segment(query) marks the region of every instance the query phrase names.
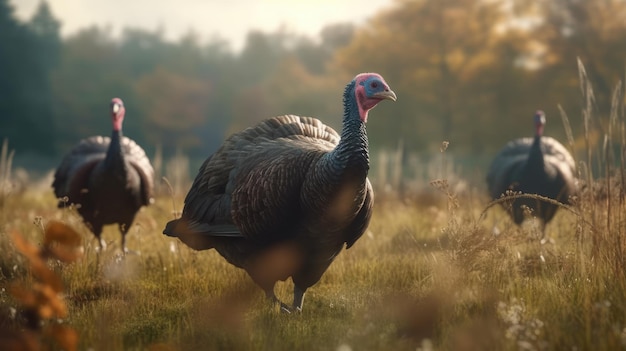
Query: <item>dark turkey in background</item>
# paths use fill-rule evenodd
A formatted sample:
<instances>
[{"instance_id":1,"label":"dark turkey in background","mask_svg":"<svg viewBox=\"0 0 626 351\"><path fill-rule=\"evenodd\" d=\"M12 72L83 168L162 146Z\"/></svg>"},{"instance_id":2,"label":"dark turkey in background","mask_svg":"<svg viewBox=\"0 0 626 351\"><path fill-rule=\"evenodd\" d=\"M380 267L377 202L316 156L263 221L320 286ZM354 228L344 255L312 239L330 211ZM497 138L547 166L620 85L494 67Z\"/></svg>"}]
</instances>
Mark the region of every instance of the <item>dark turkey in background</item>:
<instances>
[{"instance_id":1,"label":"dark turkey in background","mask_svg":"<svg viewBox=\"0 0 626 351\"><path fill-rule=\"evenodd\" d=\"M122 126L125 115L125 109L121 99L113 98L110 105L113 129L111 137L93 136L82 140L68 152L55 172L53 184L54 192L59 201L58 208L76 205L78 212L97 238L102 249L104 244L101 237L102 229L104 225L117 223L122 236L121 249L126 254L125 237L133 222L136 214L140 208L153 202L154 170L144 150L132 140L122 135Z\"/></svg>"},{"instance_id":2,"label":"dark turkey in background","mask_svg":"<svg viewBox=\"0 0 626 351\"><path fill-rule=\"evenodd\" d=\"M496 156L490 166L486 179L490 196L494 199L498 199L508 191L519 192L526 194L537 194L555 200L564 204L568 204L572 196L576 193L576 182L575 177L576 169L574 159L564 146L553 138L542 135L546 121L544 111L537 111L534 116L535 132L534 138L520 138L507 143ZM517 225L521 225L525 218L523 206L527 206L535 217L542 221L541 230L545 233L545 226L553 217L558 209L558 205L530 198L517 198L510 203L504 202L503 206L509 213Z\"/></svg>"}]
</instances>

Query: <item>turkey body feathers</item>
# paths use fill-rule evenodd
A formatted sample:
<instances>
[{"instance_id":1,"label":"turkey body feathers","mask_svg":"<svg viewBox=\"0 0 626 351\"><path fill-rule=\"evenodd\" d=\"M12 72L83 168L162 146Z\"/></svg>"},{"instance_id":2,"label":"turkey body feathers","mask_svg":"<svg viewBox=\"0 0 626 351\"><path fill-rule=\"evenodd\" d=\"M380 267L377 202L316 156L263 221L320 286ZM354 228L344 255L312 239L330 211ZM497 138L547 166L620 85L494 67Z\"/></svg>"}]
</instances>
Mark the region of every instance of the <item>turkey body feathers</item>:
<instances>
[{"instance_id":1,"label":"turkey body feathers","mask_svg":"<svg viewBox=\"0 0 626 351\"><path fill-rule=\"evenodd\" d=\"M203 164L186 198L182 218L169 223L163 233L177 237L194 249L215 249L230 263L247 271L252 278L271 297L275 282L292 277L297 291L302 291L300 298L294 297L295 305L300 305L303 292L318 281L346 243L350 246L363 234L371 217L373 192L364 170L331 182L329 174L333 174L338 166L326 158L341 140L334 130L313 118L289 115L269 119L228 138L222 147ZM261 257L274 248L287 246L291 269L279 270L263 266Z\"/></svg>"},{"instance_id":2,"label":"turkey body feathers","mask_svg":"<svg viewBox=\"0 0 626 351\"><path fill-rule=\"evenodd\" d=\"M332 192L322 178L326 168L333 168L332 164L318 164L339 142L339 135L331 128L314 118L288 115L269 119L228 138L220 149L203 164L185 200L185 214L182 219L188 227L203 231L197 234L212 236L225 236L246 238L252 246L263 249L266 245L291 238L305 232L313 232L319 224L321 212L326 212L330 209L318 208L308 199L316 193L325 194ZM354 195L359 200L347 222L353 220L365 200L365 193L369 194L369 203L373 199L370 182L363 178L364 190ZM354 243L367 226L355 227L354 233L348 233L329 245L340 247L344 242ZM242 267L247 258L237 259L233 257L228 261ZM348 225L341 222L336 230L346 230ZM310 223L306 218L316 219L315 223ZM370 219L365 214L362 219ZM326 203L326 198L319 201Z\"/></svg>"},{"instance_id":3,"label":"turkey body feathers","mask_svg":"<svg viewBox=\"0 0 626 351\"><path fill-rule=\"evenodd\" d=\"M154 171L143 149L129 138L120 136L118 132L113 132L113 138L98 136L94 136L82 140L64 157L54 176L53 187L55 194L59 200L58 207L64 207L70 204L81 205L76 208L99 241L103 225L118 223L122 234L122 248L125 252L125 235L133 221L136 214L140 207L151 203L153 195Z\"/></svg>"},{"instance_id":4,"label":"turkey body feathers","mask_svg":"<svg viewBox=\"0 0 626 351\"><path fill-rule=\"evenodd\" d=\"M377 73L364 73L356 76L346 87L344 94L344 115L341 135L315 118L288 115L271 118L227 138L220 149L205 161L187 195L181 218L168 222L163 233L178 238L193 249L200 250L215 248L228 262L244 269L273 302L279 302L273 291L276 281L291 277L294 283L294 301L292 307L301 310L305 290L318 281L345 244L349 247L364 233L371 217L373 193L367 174L369 169L368 143L365 125L369 111L384 99L396 101L396 95ZM280 303L282 310L291 310L287 305Z\"/></svg>"},{"instance_id":5,"label":"turkey body feathers","mask_svg":"<svg viewBox=\"0 0 626 351\"><path fill-rule=\"evenodd\" d=\"M96 165L105 159L111 141L111 137L101 136L93 136L82 140L76 145L71 150L63 159L60 165L55 172L54 176L53 187L56 197L60 199L58 206L63 207L73 203L80 203L79 199L88 187L89 178ZM141 205L148 205L153 197L154 177L154 170L144 150L132 140L126 137L120 137L121 148L125 158L134 171L139 174L142 183L140 201ZM64 197L68 198L66 203Z\"/></svg>"},{"instance_id":6,"label":"turkey body feathers","mask_svg":"<svg viewBox=\"0 0 626 351\"><path fill-rule=\"evenodd\" d=\"M575 163L571 155L563 145L551 137L542 136L533 138L522 138L509 142L494 158L487 175L487 180L490 196L494 199L500 198L508 190L517 191L527 194L536 194L556 200L563 203L568 203L569 197L575 193ZM522 204L534 209L537 215L546 223L550 221L556 212L557 206L545 203L538 203L536 199L521 198L514 201L510 213L516 223L520 224L524 219Z\"/></svg>"}]
</instances>

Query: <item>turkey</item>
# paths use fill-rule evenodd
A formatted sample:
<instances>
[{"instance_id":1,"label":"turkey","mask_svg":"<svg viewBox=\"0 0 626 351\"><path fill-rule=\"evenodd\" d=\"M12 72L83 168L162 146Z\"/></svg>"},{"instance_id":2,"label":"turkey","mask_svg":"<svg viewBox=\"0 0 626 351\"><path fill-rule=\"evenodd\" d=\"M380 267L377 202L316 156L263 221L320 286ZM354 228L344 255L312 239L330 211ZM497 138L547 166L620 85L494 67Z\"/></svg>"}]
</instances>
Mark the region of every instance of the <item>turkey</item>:
<instances>
[{"instance_id":1,"label":"turkey","mask_svg":"<svg viewBox=\"0 0 626 351\"><path fill-rule=\"evenodd\" d=\"M104 249L101 237L103 225L117 223L122 236L121 249L126 254L125 238L138 210L143 206L153 202L154 170L144 150L132 140L122 135L122 125L126 111L121 99L115 97L110 103L113 128L112 137L94 136L81 140L63 159L54 176L53 187L55 195L59 199L58 207L62 208L70 204L75 204L79 213L99 241L100 249Z\"/></svg>"},{"instance_id":2,"label":"turkey","mask_svg":"<svg viewBox=\"0 0 626 351\"><path fill-rule=\"evenodd\" d=\"M537 111L534 116L535 130L535 137L517 139L510 142L497 154L491 165L486 178L490 195L493 199L498 199L508 190L529 194L536 194L556 200L562 203L568 203L570 198L575 192L575 163L572 157L565 147L556 140L550 137L542 136L546 119L543 111ZM534 215L541 220L542 233L547 223L552 219L558 209L557 205L529 198L518 198L513 201L512 205L502 204L519 226L524 220L524 205L531 209Z\"/></svg>"},{"instance_id":3,"label":"turkey","mask_svg":"<svg viewBox=\"0 0 626 351\"><path fill-rule=\"evenodd\" d=\"M168 222L163 233L177 238L195 250L215 249L230 263L245 270L271 301L278 304L284 312L301 312L305 291L318 281L345 245L349 249L365 231L372 215L373 191L367 176L369 168L368 141L365 124L370 110L383 100L396 100L395 94L380 75L373 73L358 74L346 87L343 97L344 108L343 125L341 135L315 118L288 115L271 118L230 136L217 151L204 162L186 197L182 217ZM275 283L291 277L294 284L293 305L289 306L279 301L274 292Z\"/></svg>"}]
</instances>

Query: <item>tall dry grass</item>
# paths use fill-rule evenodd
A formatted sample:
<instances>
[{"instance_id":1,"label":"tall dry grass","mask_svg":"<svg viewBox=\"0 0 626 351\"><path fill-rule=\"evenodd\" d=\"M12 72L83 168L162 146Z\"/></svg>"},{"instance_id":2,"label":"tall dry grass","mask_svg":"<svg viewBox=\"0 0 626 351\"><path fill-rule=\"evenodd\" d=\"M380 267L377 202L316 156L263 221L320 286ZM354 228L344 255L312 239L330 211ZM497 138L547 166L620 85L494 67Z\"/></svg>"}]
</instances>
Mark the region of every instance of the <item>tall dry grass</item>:
<instances>
[{"instance_id":1,"label":"tall dry grass","mask_svg":"<svg viewBox=\"0 0 626 351\"><path fill-rule=\"evenodd\" d=\"M12 163L14 155L14 150L9 151L8 144L8 140L4 138L2 145L0 149L0 209L5 205L6 199L11 191L12 185L11 178L12 172Z\"/></svg>"}]
</instances>

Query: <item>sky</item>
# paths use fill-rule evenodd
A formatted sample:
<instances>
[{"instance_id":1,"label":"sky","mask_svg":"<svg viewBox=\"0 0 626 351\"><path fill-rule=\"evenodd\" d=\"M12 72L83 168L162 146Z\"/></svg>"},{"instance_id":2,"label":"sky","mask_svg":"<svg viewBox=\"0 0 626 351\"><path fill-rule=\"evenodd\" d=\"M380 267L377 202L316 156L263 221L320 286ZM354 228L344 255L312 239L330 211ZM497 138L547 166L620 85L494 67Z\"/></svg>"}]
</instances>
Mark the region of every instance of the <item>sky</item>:
<instances>
[{"instance_id":1,"label":"sky","mask_svg":"<svg viewBox=\"0 0 626 351\"><path fill-rule=\"evenodd\" d=\"M65 37L94 24L101 26L110 25L114 35L118 35L123 27L136 27L151 30L162 28L167 39L175 40L192 29L203 38L208 39L215 36L228 40L234 50L240 49L249 30L254 29L271 32L283 27L294 33L316 37L325 24L341 22L363 23L379 10L391 6L394 0L163 0L48 0L54 15L62 21L61 35ZM18 17L23 20L29 20L41 0L10 0Z\"/></svg>"}]
</instances>

